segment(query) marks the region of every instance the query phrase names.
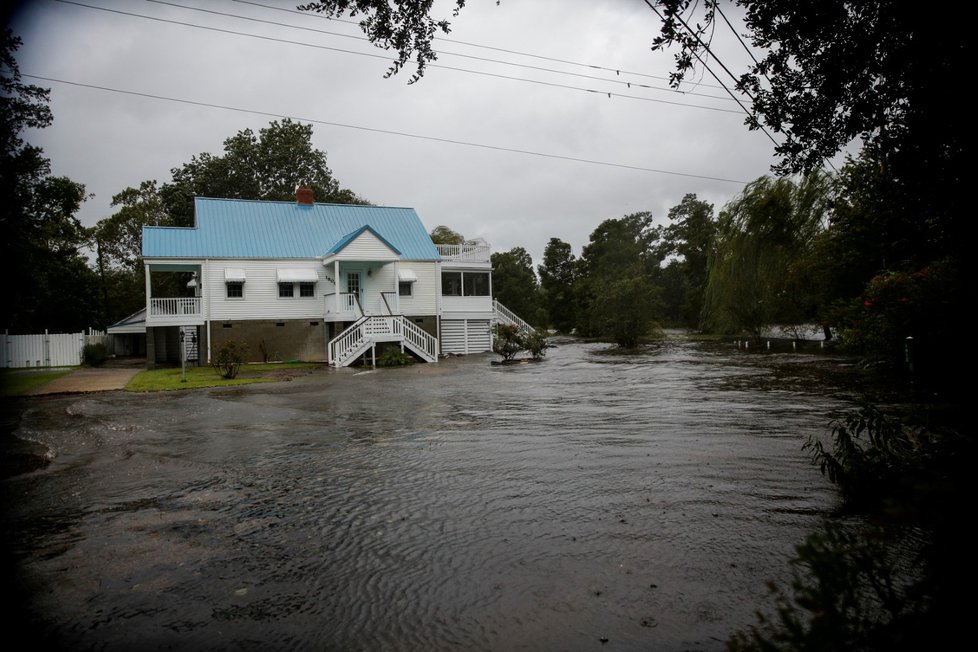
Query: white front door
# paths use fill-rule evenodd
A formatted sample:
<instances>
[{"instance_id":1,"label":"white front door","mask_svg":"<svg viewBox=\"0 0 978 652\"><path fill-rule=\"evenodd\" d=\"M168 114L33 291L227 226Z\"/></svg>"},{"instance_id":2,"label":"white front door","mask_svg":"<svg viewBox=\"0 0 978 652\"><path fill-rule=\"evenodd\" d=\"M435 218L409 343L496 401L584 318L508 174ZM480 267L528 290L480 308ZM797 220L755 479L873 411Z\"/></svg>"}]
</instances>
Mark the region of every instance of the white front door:
<instances>
[{"instance_id":1,"label":"white front door","mask_svg":"<svg viewBox=\"0 0 978 652\"><path fill-rule=\"evenodd\" d=\"M356 300L359 300L361 307L363 300L363 290L361 280L361 271L347 271L347 284L346 291L351 303L350 307L355 309Z\"/></svg>"}]
</instances>

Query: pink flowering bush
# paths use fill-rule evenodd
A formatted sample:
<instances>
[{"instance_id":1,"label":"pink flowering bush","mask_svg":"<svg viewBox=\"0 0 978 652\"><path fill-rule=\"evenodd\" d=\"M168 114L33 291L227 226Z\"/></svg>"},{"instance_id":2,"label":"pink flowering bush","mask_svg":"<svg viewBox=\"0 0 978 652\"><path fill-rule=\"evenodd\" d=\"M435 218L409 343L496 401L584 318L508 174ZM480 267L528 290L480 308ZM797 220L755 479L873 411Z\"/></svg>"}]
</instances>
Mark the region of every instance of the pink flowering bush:
<instances>
[{"instance_id":1,"label":"pink flowering bush","mask_svg":"<svg viewBox=\"0 0 978 652\"><path fill-rule=\"evenodd\" d=\"M880 361L905 362L907 338L913 338L913 348L919 351L923 347L932 346L936 338L943 336L952 325L959 310L956 299L956 275L950 263L940 261L913 271L884 271L872 278L867 284L862 294L848 312L842 338L847 348L870 359Z\"/></svg>"}]
</instances>

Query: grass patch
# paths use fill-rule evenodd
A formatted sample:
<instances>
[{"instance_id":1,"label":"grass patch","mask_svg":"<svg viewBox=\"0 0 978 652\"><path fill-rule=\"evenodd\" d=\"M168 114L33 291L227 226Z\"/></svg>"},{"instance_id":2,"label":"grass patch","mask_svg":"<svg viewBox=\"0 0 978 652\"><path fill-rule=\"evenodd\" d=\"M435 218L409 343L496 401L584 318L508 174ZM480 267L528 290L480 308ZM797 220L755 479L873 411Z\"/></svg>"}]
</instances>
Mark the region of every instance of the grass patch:
<instances>
[{"instance_id":1,"label":"grass patch","mask_svg":"<svg viewBox=\"0 0 978 652\"><path fill-rule=\"evenodd\" d=\"M223 387L265 382L272 382L290 380L294 377L324 368L325 364L317 363L291 362L287 363L246 364L242 366L238 375L233 379L224 379L217 370L209 366L187 367L185 383L181 367L168 367L141 371L125 386L126 391L147 392L179 390L212 387Z\"/></svg>"},{"instance_id":2,"label":"grass patch","mask_svg":"<svg viewBox=\"0 0 978 652\"><path fill-rule=\"evenodd\" d=\"M58 368L56 369L33 370L19 369L5 369L0 372L0 396L10 397L19 396L33 389L72 372L74 368Z\"/></svg>"}]
</instances>

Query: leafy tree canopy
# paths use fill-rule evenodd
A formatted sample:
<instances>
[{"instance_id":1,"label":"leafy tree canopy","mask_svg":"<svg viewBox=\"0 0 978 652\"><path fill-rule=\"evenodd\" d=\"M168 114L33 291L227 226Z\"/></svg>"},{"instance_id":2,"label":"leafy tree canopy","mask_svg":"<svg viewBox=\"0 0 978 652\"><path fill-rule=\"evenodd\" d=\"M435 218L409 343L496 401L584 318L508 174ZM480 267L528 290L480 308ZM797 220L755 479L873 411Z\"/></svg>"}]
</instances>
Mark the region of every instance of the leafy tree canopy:
<instances>
[{"instance_id":1,"label":"leafy tree canopy","mask_svg":"<svg viewBox=\"0 0 978 652\"><path fill-rule=\"evenodd\" d=\"M622 346L631 347L644 335L650 331L659 303L651 279L661 260L653 250L659 236L659 229L652 226L653 216L647 211L613 219L604 220L592 233L588 244L583 248L575 291L578 304L578 329L583 335L612 337Z\"/></svg>"},{"instance_id":2,"label":"leafy tree canopy","mask_svg":"<svg viewBox=\"0 0 978 652\"><path fill-rule=\"evenodd\" d=\"M632 269L638 263L646 267L654 261L653 246L659 236L658 232L653 226L653 215L649 212L641 212L618 218L605 220L597 226L590 236L588 244L583 248L581 260L586 275L593 278L617 276L627 269Z\"/></svg>"},{"instance_id":3,"label":"leafy tree canopy","mask_svg":"<svg viewBox=\"0 0 978 652\"><path fill-rule=\"evenodd\" d=\"M312 126L286 119L273 122L256 135L251 129L245 129L224 141L224 156L202 153L194 157L190 162L172 170L172 182L164 184L159 191L164 207L176 224L190 226L193 222L193 197L207 197L283 201L294 200L296 188L301 184L313 188L316 202L359 204L369 203L350 190L341 187L326 164L326 153L312 147Z\"/></svg>"},{"instance_id":4,"label":"leafy tree canopy","mask_svg":"<svg viewBox=\"0 0 978 652\"><path fill-rule=\"evenodd\" d=\"M444 225L438 225L429 233L433 243L438 244L453 244L457 245L464 244L466 240L461 234Z\"/></svg>"},{"instance_id":5,"label":"leafy tree canopy","mask_svg":"<svg viewBox=\"0 0 978 652\"><path fill-rule=\"evenodd\" d=\"M23 136L24 129L48 127L52 121L48 90L22 82L15 54L22 41L8 29L0 36L0 194L0 227L4 236L0 241L0 254L5 268L2 300L8 312L6 327L15 332L74 331L97 325L96 301L86 301L94 286L91 282L92 273L80 251L85 243L85 233L75 215L86 198L85 187L67 178L50 176L50 163L41 149L26 143Z\"/></svg>"},{"instance_id":6,"label":"leafy tree canopy","mask_svg":"<svg viewBox=\"0 0 978 652\"><path fill-rule=\"evenodd\" d=\"M447 18L435 19L431 17L434 0L322 0L298 6L298 10L319 12L330 18L342 15L358 16L363 15L360 26L371 42L381 48L397 51L397 58L385 76L389 77L400 71L413 57L418 67L408 83L413 83L423 76L427 63L437 59L437 54L431 49L431 43L439 31L447 35L450 31L450 23ZM453 0L454 6L453 16L457 16L459 11L465 5L465 0Z\"/></svg>"},{"instance_id":7,"label":"leafy tree canopy","mask_svg":"<svg viewBox=\"0 0 978 652\"><path fill-rule=\"evenodd\" d=\"M522 318L532 323L539 323L538 314L541 308L539 297L538 281L534 272L532 259L527 251L521 247L516 247L506 252L491 253L493 294L495 298Z\"/></svg>"},{"instance_id":8,"label":"leafy tree canopy","mask_svg":"<svg viewBox=\"0 0 978 652\"><path fill-rule=\"evenodd\" d=\"M132 271L142 272L142 226L167 226L172 224L172 220L164 209L158 190L156 181L143 181L138 189L130 187L113 196L111 206L119 209L115 214L98 222L91 232L101 262L110 267L119 267Z\"/></svg>"},{"instance_id":9,"label":"leafy tree canopy","mask_svg":"<svg viewBox=\"0 0 978 652\"><path fill-rule=\"evenodd\" d=\"M708 273L708 263L716 233L716 222L713 212L713 205L697 199L696 194L687 194L680 203L670 209L668 216L671 223L661 230L661 239L657 246L658 255L663 258L674 256L679 257L670 263L668 272L664 273L662 281L671 286L671 295L667 299L672 319L690 326L698 326Z\"/></svg>"},{"instance_id":10,"label":"leafy tree canopy","mask_svg":"<svg viewBox=\"0 0 978 652\"><path fill-rule=\"evenodd\" d=\"M964 21L949 21L939 12L921 10L919 6L897 0L794 2L790 0L737 0L746 11L747 38L763 57L736 81L736 88L753 99L749 128L767 127L783 136L775 149L782 161L773 169L779 173L814 171L853 141L863 142L862 158L878 171L870 188L877 198L874 202L890 220L863 210L860 218L873 220L878 237L910 238L918 250L901 255L905 261L937 258L948 253L961 255L967 241L964 171L969 167L964 134L970 130L966 111L960 111L957 89L961 79L968 79L973 39L965 32ZM653 50L678 45L673 83L677 84L696 68L699 57L708 53L709 37L723 8L719 0L659 0L656 4L665 19L659 36L653 40Z\"/></svg>"},{"instance_id":11,"label":"leafy tree canopy","mask_svg":"<svg viewBox=\"0 0 978 652\"><path fill-rule=\"evenodd\" d=\"M810 255L819 236L826 227L832 202L832 180L827 174L813 173L796 182L788 178L762 177L751 184L722 210L719 218L716 245L711 261L705 300L705 311L709 324L717 333L747 333L758 338L762 327L780 324L795 324L817 319L817 289L812 281Z\"/></svg>"},{"instance_id":12,"label":"leafy tree canopy","mask_svg":"<svg viewBox=\"0 0 978 652\"><path fill-rule=\"evenodd\" d=\"M577 279L577 260L572 252L571 245L557 238L551 238L544 249L543 262L537 268L539 273L542 302L552 327L560 332L569 333L575 328L576 304L574 298L574 286Z\"/></svg>"}]
</instances>

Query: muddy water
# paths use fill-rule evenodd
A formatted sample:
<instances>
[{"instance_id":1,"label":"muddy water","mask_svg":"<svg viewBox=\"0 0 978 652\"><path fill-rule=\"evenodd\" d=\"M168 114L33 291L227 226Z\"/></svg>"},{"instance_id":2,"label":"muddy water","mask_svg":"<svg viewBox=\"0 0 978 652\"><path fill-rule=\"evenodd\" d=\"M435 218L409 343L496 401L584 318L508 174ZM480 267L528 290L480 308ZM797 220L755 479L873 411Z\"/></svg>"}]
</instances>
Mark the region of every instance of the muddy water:
<instances>
[{"instance_id":1,"label":"muddy water","mask_svg":"<svg viewBox=\"0 0 978 652\"><path fill-rule=\"evenodd\" d=\"M62 650L720 650L731 631L754 622L754 611L770 607L765 582L788 580L794 547L836 503L836 493L800 449L808 434L823 433L845 403L770 383L770 369L736 350L710 351L672 341L637 355L607 355L600 344L566 344L550 350L544 363L494 367L489 356L473 356L399 369L328 371L287 382L230 389L138 395L121 392L30 401L15 434L47 446L54 459L46 468L3 481L7 541L17 556L34 637Z\"/></svg>"}]
</instances>

